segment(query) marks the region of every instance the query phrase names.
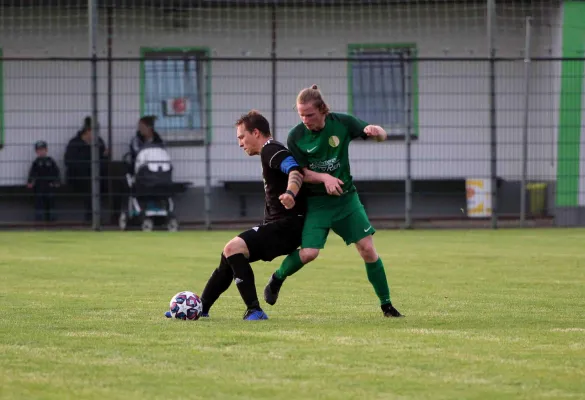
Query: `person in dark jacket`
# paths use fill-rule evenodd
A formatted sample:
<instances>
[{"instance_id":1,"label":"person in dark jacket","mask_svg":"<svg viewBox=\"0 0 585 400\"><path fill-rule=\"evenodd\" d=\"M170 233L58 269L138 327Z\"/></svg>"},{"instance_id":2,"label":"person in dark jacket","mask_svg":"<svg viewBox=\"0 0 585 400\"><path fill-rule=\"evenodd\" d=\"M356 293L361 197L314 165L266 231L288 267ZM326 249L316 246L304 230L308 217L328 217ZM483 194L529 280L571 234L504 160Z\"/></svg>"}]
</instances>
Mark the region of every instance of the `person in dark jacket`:
<instances>
[{"instance_id":1,"label":"person in dark jacket","mask_svg":"<svg viewBox=\"0 0 585 400\"><path fill-rule=\"evenodd\" d=\"M92 140L91 117L86 117L82 128L68 143L65 154L65 159L67 183L72 188L75 193L83 199L85 215L85 220L91 220L92 208L91 190L92 186L91 179L91 152ZM106 176L107 160L107 150L104 141L98 137L99 147L98 155L100 160L100 177Z\"/></svg>"},{"instance_id":2,"label":"person in dark jacket","mask_svg":"<svg viewBox=\"0 0 585 400\"><path fill-rule=\"evenodd\" d=\"M164 145L164 144L160 136L155 130L155 126L156 116L143 116L138 123L138 129L135 136L132 139L130 143L130 148L131 164L133 168L138 152L144 147L150 144Z\"/></svg>"},{"instance_id":3,"label":"person in dark jacket","mask_svg":"<svg viewBox=\"0 0 585 400\"><path fill-rule=\"evenodd\" d=\"M28 176L27 187L34 190L35 202L35 219L38 221L55 221L54 208L54 188L60 186L60 171L54 159L48 156L48 147L46 141L37 141L35 145L36 158L31 165Z\"/></svg>"}]
</instances>

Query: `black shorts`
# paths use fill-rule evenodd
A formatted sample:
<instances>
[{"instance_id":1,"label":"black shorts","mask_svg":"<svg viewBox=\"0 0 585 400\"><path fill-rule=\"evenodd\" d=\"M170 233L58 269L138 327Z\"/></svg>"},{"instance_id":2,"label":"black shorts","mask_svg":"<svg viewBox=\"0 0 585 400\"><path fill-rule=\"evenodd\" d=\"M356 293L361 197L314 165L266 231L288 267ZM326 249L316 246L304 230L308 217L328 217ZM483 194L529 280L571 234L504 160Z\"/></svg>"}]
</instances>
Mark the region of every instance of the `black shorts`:
<instances>
[{"instance_id":1,"label":"black shorts","mask_svg":"<svg viewBox=\"0 0 585 400\"><path fill-rule=\"evenodd\" d=\"M244 240L248 248L250 255L249 262L254 262L260 260L269 262L277 257L290 254L298 248L301 244L304 221L304 216L298 216L296 217L289 217L279 220L258 226L243 232L237 236Z\"/></svg>"}]
</instances>

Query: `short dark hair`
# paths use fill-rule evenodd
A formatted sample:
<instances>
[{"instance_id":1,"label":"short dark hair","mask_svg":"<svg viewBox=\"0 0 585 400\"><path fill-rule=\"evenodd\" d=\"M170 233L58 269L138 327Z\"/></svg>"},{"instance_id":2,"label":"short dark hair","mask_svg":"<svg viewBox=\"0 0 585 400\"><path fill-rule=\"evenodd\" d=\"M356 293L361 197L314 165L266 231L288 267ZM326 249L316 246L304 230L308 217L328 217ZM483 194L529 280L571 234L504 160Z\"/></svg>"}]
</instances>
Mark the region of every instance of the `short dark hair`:
<instances>
[{"instance_id":1,"label":"short dark hair","mask_svg":"<svg viewBox=\"0 0 585 400\"><path fill-rule=\"evenodd\" d=\"M83 123L82 130L84 133L92 129L92 119L90 116L86 116Z\"/></svg>"},{"instance_id":2,"label":"short dark hair","mask_svg":"<svg viewBox=\"0 0 585 400\"><path fill-rule=\"evenodd\" d=\"M267 137L271 136L270 130L270 126L268 121L258 110L252 110L243 115L236 121L235 126L243 125L247 131L251 132L256 128L263 136Z\"/></svg>"},{"instance_id":3,"label":"short dark hair","mask_svg":"<svg viewBox=\"0 0 585 400\"><path fill-rule=\"evenodd\" d=\"M141 122L147 126L153 129L154 129L155 122L157 119L157 117L153 115L148 115L140 118L139 122Z\"/></svg>"},{"instance_id":4,"label":"short dark hair","mask_svg":"<svg viewBox=\"0 0 585 400\"><path fill-rule=\"evenodd\" d=\"M35 150L42 149L47 149L48 147L47 142L42 140L40 140L36 142L34 148L35 146Z\"/></svg>"}]
</instances>

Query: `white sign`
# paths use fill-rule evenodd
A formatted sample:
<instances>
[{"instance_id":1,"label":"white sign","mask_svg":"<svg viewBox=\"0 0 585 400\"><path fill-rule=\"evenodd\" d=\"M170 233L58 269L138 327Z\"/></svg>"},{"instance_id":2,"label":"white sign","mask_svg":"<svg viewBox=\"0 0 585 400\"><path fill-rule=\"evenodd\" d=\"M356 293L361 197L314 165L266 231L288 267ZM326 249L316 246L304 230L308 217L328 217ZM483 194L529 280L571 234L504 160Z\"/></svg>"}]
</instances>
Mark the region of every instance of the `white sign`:
<instances>
[{"instance_id":1,"label":"white sign","mask_svg":"<svg viewBox=\"0 0 585 400\"><path fill-rule=\"evenodd\" d=\"M190 107L189 99L185 98L170 98L163 101L163 112L165 116L183 116L187 115Z\"/></svg>"},{"instance_id":2,"label":"white sign","mask_svg":"<svg viewBox=\"0 0 585 400\"><path fill-rule=\"evenodd\" d=\"M491 190L491 179L466 179L466 186L467 208L467 215L470 217L489 217L492 213Z\"/></svg>"}]
</instances>

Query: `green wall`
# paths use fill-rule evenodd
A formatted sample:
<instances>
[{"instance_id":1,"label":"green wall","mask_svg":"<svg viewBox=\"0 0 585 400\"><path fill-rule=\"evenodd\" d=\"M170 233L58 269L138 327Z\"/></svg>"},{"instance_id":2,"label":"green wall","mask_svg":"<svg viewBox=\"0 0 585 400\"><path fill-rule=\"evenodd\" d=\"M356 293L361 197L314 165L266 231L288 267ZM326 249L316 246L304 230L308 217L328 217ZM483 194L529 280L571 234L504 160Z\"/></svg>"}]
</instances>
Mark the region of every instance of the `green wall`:
<instances>
[{"instance_id":1,"label":"green wall","mask_svg":"<svg viewBox=\"0 0 585 400\"><path fill-rule=\"evenodd\" d=\"M583 109L582 98L584 66L584 61L563 61L561 75L560 111L558 137L556 205L560 207L575 207L579 205L579 179L581 130ZM563 7L562 50L562 58L585 57L585 1L565 0Z\"/></svg>"}]
</instances>

